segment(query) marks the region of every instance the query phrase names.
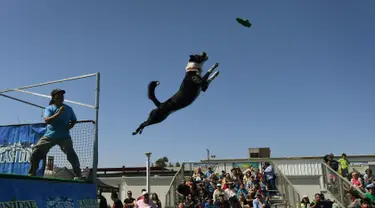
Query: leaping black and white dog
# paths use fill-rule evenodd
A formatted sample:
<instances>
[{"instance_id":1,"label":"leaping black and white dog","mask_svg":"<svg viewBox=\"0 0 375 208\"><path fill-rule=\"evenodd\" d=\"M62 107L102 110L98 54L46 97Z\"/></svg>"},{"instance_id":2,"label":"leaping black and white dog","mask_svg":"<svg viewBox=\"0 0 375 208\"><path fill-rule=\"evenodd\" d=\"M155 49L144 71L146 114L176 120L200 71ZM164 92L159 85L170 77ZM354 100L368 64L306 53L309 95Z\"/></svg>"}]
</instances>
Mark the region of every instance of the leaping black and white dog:
<instances>
[{"instance_id":1,"label":"leaping black and white dog","mask_svg":"<svg viewBox=\"0 0 375 208\"><path fill-rule=\"evenodd\" d=\"M219 75L219 71L217 71L211 76L210 76L214 69L218 67L218 63L212 66L202 78L202 69L203 65L208 59L207 53L203 52L204 53L191 55L189 61L186 67L186 73L178 92L166 101L162 103L156 98L155 93L155 89L159 82L155 81L150 82L148 86L148 96L156 106L157 108L151 111L148 119L139 126L131 135L141 134L144 128L151 125L159 123L163 121L172 113L188 106L193 103L200 94L201 91L205 92L212 81Z\"/></svg>"}]
</instances>

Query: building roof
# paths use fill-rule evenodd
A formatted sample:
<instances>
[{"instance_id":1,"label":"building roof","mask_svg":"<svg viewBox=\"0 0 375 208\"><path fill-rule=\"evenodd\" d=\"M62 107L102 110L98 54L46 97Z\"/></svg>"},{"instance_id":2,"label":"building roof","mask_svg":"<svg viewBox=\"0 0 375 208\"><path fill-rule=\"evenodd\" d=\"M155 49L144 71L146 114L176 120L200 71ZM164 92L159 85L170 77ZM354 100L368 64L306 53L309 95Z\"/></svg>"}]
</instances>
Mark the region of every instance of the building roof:
<instances>
[{"instance_id":1,"label":"building roof","mask_svg":"<svg viewBox=\"0 0 375 208\"><path fill-rule=\"evenodd\" d=\"M299 160L318 159L323 159L324 156L305 156L301 157L281 157L261 158L252 158L232 159L218 159L202 160L199 162L196 163L212 163L239 162L257 162L285 160ZM367 155L347 155L347 157L348 159L353 158L365 158L363 157L370 158L374 158L375 161L375 154L369 154ZM337 157L341 156L341 154L339 155L334 155ZM191 162L186 162L189 163Z\"/></svg>"}]
</instances>

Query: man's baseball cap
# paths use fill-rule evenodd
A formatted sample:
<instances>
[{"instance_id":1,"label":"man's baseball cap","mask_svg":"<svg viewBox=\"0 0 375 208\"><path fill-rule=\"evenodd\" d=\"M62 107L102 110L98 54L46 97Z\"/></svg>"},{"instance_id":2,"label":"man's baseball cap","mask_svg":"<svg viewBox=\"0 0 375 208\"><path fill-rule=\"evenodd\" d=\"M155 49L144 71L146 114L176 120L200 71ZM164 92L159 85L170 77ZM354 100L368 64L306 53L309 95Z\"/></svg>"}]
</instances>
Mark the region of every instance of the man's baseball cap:
<instances>
[{"instance_id":1,"label":"man's baseball cap","mask_svg":"<svg viewBox=\"0 0 375 208\"><path fill-rule=\"evenodd\" d=\"M55 95L60 93L65 94L66 93L65 90L59 89L53 89L51 92L51 96L55 96Z\"/></svg>"}]
</instances>

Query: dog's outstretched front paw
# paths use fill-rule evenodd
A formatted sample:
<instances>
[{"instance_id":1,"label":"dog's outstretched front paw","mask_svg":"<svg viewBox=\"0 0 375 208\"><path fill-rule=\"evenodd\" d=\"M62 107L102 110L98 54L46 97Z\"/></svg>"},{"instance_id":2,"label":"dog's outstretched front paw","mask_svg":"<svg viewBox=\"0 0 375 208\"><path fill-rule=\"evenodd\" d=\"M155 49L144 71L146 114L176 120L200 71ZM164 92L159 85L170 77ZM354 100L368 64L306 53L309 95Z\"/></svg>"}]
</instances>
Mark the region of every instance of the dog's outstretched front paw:
<instances>
[{"instance_id":1,"label":"dog's outstretched front paw","mask_svg":"<svg viewBox=\"0 0 375 208\"><path fill-rule=\"evenodd\" d=\"M208 71L208 73L212 73L219 65L219 63L215 63Z\"/></svg>"},{"instance_id":2,"label":"dog's outstretched front paw","mask_svg":"<svg viewBox=\"0 0 375 208\"><path fill-rule=\"evenodd\" d=\"M208 78L208 81L209 83L215 79L220 73L220 71L216 71L215 73Z\"/></svg>"}]
</instances>

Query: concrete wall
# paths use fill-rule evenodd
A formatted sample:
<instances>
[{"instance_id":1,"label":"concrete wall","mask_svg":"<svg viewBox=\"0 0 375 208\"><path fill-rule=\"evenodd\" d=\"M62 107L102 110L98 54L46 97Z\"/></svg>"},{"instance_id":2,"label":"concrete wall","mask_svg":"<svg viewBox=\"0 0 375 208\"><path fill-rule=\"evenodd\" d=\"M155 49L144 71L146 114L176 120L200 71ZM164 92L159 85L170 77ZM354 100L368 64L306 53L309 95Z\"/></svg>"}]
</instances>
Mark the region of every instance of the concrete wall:
<instances>
[{"instance_id":1,"label":"concrete wall","mask_svg":"<svg viewBox=\"0 0 375 208\"><path fill-rule=\"evenodd\" d=\"M309 197L310 201L314 198L315 193L320 193L321 189L320 182L320 177L318 176L291 176L289 177L288 178L291 183L292 183L296 190L296 191L300 194L301 200L303 196L306 195Z\"/></svg>"},{"instance_id":2,"label":"concrete wall","mask_svg":"<svg viewBox=\"0 0 375 208\"><path fill-rule=\"evenodd\" d=\"M276 164L282 173L287 176L316 176L322 174L321 163L323 161L323 157L301 157L299 158L296 157L292 158L282 158L260 159L248 159L226 160L218 160L202 161L202 163L213 163L211 164L217 163L216 167L215 172L219 173L223 170L229 172L233 167L232 165L235 161L236 163L257 162L262 162L261 160L265 161L270 160L275 164ZM348 158L351 163L360 163L364 162L369 164L370 166L375 165L375 155L361 156L352 156L348 155ZM194 165L184 164L185 170L189 170L190 168L194 168ZM340 159L337 155L335 159Z\"/></svg>"},{"instance_id":3,"label":"concrete wall","mask_svg":"<svg viewBox=\"0 0 375 208\"><path fill-rule=\"evenodd\" d=\"M277 166L284 175L289 176L313 176L322 175L322 170L321 166L322 158L316 158L312 159L291 159L277 160L273 160L273 163L277 165ZM367 167L368 166L372 167L371 166L370 164L375 161L375 157L352 157L348 156L349 161L353 164L360 163L368 163Z\"/></svg>"}]
</instances>

